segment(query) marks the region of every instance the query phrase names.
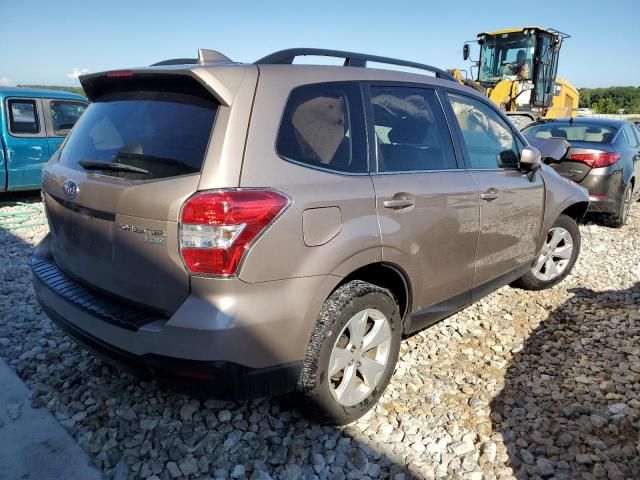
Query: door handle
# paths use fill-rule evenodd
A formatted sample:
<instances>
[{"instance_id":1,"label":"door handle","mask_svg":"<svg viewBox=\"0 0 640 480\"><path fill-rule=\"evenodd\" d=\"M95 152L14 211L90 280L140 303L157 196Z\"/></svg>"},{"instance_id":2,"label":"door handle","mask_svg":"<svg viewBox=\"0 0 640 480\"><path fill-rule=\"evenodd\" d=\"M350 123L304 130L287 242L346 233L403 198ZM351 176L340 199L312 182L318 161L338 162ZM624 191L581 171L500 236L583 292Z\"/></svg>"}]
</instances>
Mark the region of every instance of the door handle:
<instances>
[{"instance_id":1,"label":"door handle","mask_svg":"<svg viewBox=\"0 0 640 480\"><path fill-rule=\"evenodd\" d=\"M385 200L382 205L386 208L395 209L401 209L411 207L415 205L415 200L411 199L395 199L391 200Z\"/></svg>"},{"instance_id":2,"label":"door handle","mask_svg":"<svg viewBox=\"0 0 640 480\"><path fill-rule=\"evenodd\" d=\"M498 190L494 188L490 188L489 190L480 194L481 199L488 201L497 200L495 199L499 198L499 194Z\"/></svg>"}]
</instances>

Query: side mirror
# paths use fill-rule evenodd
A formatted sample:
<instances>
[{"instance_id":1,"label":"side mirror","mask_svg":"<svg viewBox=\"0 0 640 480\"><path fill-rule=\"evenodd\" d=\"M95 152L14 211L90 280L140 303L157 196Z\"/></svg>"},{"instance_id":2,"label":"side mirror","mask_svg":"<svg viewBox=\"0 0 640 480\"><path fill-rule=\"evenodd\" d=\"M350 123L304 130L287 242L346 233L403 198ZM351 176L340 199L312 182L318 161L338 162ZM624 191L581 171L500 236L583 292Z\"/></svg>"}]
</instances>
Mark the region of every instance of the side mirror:
<instances>
[{"instance_id":1,"label":"side mirror","mask_svg":"<svg viewBox=\"0 0 640 480\"><path fill-rule=\"evenodd\" d=\"M542 161L542 157L540 151L534 147L528 146L522 149L520 160L520 166L523 170L530 171L534 171L538 169Z\"/></svg>"},{"instance_id":2,"label":"side mirror","mask_svg":"<svg viewBox=\"0 0 640 480\"><path fill-rule=\"evenodd\" d=\"M571 145L563 138L540 138L528 135L524 133L530 145L539 151L544 162L548 164L555 163L560 163L564 160Z\"/></svg>"},{"instance_id":3,"label":"side mirror","mask_svg":"<svg viewBox=\"0 0 640 480\"><path fill-rule=\"evenodd\" d=\"M463 58L465 61L469 59L470 55L470 48L468 43L465 43L463 47Z\"/></svg>"}]
</instances>

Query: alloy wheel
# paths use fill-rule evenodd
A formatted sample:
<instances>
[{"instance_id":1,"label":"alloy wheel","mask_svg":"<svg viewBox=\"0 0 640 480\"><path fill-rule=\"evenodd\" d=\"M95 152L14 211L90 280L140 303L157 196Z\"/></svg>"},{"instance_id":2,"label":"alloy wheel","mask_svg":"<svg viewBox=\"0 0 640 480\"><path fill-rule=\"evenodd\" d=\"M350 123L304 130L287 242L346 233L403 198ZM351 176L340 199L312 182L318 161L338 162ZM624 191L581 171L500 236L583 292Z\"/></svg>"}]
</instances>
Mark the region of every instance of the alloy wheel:
<instances>
[{"instance_id":1,"label":"alloy wheel","mask_svg":"<svg viewBox=\"0 0 640 480\"><path fill-rule=\"evenodd\" d=\"M537 260L532 269L534 277L542 281L551 281L558 277L563 273L570 261L573 253L573 240L569 231L561 227L554 227L548 232L547 237Z\"/></svg>"},{"instance_id":2,"label":"alloy wheel","mask_svg":"<svg viewBox=\"0 0 640 480\"><path fill-rule=\"evenodd\" d=\"M389 359L392 335L390 322L384 314L376 309L365 309L355 314L346 324L337 338L330 355L328 376L331 393L334 399L343 406L353 406L363 401L376 387L381 381Z\"/></svg>"}]
</instances>

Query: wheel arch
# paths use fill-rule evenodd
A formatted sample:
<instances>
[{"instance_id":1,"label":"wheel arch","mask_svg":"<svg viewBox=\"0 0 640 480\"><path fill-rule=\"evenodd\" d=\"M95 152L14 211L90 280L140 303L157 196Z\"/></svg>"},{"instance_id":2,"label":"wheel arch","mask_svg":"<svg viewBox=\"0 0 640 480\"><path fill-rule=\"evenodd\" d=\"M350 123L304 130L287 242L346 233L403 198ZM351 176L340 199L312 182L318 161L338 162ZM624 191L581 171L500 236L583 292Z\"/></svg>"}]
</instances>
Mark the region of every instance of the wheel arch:
<instances>
[{"instance_id":1,"label":"wheel arch","mask_svg":"<svg viewBox=\"0 0 640 480\"><path fill-rule=\"evenodd\" d=\"M586 215L589 204L589 202L578 202L570 205L560 213L566 215L578 222Z\"/></svg>"},{"instance_id":2,"label":"wheel arch","mask_svg":"<svg viewBox=\"0 0 640 480\"><path fill-rule=\"evenodd\" d=\"M400 307L403 326L411 314L412 296L412 290L408 275L402 268L395 264L387 262L375 262L363 266L356 269L346 276L335 286L334 291L341 286L353 280L359 280L368 282L390 290L396 298Z\"/></svg>"}]
</instances>

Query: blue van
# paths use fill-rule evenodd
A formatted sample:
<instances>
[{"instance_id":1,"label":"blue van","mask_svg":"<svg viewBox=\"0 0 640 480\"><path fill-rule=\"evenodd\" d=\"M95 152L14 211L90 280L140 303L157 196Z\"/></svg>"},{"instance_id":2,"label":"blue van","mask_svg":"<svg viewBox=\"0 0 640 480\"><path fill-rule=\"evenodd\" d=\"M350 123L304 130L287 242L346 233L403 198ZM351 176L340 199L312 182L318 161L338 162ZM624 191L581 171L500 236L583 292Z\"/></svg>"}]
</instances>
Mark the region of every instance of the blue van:
<instances>
[{"instance_id":1,"label":"blue van","mask_svg":"<svg viewBox=\"0 0 640 480\"><path fill-rule=\"evenodd\" d=\"M0 87L0 173L0 191L33 190L40 189L42 168L49 158L63 142L65 137L88 105L86 98L76 94L63 91L25 88L21 87Z\"/></svg>"}]
</instances>

